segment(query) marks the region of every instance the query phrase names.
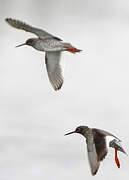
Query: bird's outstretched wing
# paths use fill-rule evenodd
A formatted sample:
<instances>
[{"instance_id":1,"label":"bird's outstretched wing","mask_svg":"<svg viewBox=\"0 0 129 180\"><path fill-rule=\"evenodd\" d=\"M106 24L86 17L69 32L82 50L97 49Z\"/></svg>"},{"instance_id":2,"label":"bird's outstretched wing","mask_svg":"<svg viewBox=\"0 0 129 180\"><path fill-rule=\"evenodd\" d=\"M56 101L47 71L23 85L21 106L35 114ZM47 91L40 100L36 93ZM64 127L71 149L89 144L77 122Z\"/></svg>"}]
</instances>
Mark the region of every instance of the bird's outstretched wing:
<instances>
[{"instance_id":1,"label":"bird's outstretched wing","mask_svg":"<svg viewBox=\"0 0 129 180\"><path fill-rule=\"evenodd\" d=\"M100 161L104 159L107 154L107 150L106 139L105 140L106 136L110 136L114 137L114 138L119 140L120 141L117 137L110 133L106 131L99 129L94 128L92 129L95 145L97 154Z\"/></svg>"},{"instance_id":2,"label":"bird's outstretched wing","mask_svg":"<svg viewBox=\"0 0 129 180\"><path fill-rule=\"evenodd\" d=\"M99 168L100 162L98 159L95 145L93 138L94 137L91 138L86 141L87 145L87 149L89 162L92 175L95 175L97 172Z\"/></svg>"},{"instance_id":3,"label":"bird's outstretched wing","mask_svg":"<svg viewBox=\"0 0 129 180\"><path fill-rule=\"evenodd\" d=\"M58 52L46 52L45 59L47 71L49 79L52 85L55 90L59 90L61 87L63 83L63 79L61 70L60 61L61 52L57 51Z\"/></svg>"},{"instance_id":4,"label":"bird's outstretched wing","mask_svg":"<svg viewBox=\"0 0 129 180\"><path fill-rule=\"evenodd\" d=\"M120 142L121 140L119 138L108 132L100 129L93 128L92 130L101 134L105 136L110 136L114 137L114 138L119 140Z\"/></svg>"},{"instance_id":5,"label":"bird's outstretched wing","mask_svg":"<svg viewBox=\"0 0 129 180\"><path fill-rule=\"evenodd\" d=\"M15 28L27 31L28 32L34 33L36 35L40 38L43 39L50 38L54 38L58 40L62 40L60 38L56 37L41 29L36 28L29 25L21 21L10 18L6 18L5 21L10 25Z\"/></svg>"},{"instance_id":6,"label":"bird's outstretched wing","mask_svg":"<svg viewBox=\"0 0 129 180\"><path fill-rule=\"evenodd\" d=\"M97 129L92 129L94 141L97 154L99 162L100 161L102 161L105 157L107 154L107 148L106 143L105 134L101 133L101 131Z\"/></svg>"}]
</instances>

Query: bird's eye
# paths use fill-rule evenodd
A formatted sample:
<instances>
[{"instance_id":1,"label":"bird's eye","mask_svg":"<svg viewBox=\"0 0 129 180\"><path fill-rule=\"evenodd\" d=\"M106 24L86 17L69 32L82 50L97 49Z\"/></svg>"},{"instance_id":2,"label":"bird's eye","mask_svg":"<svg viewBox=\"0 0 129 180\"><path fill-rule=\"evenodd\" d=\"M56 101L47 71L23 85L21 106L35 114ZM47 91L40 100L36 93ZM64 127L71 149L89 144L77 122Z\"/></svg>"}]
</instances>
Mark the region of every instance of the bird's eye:
<instances>
[{"instance_id":1,"label":"bird's eye","mask_svg":"<svg viewBox=\"0 0 129 180\"><path fill-rule=\"evenodd\" d=\"M76 130L76 131L80 131L81 129L79 126Z\"/></svg>"}]
</instances>

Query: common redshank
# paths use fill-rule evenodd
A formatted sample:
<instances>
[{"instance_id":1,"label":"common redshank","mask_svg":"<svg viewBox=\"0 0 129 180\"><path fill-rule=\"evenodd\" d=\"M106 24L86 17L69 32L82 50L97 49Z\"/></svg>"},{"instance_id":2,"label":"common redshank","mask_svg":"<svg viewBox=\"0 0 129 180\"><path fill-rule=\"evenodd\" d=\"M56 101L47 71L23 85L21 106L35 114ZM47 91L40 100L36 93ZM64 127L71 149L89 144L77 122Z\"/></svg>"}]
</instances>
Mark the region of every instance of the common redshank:
<instances>
[{"instance_id":1,"label":"common redshank","mask_svg":"<svg viewBox=\"0 0 129 180\"><path fill-rule=\"evenodd\" d=\"M106 136L111 136L115 138L117 140L112 141L109 146L115 148L115 153L116 151L115 157L115 161L116 159L117 166L120 166L119 161L117 157L117 150L118 150L125 153L125 152L121 147L120 149L120 144L117 142L121 142L120 141L117 137L110 133L106 131L99 129L94 128L90 128L86 126L78 126L75 131L66 134L64 135L69 135L74 133L78 133L82 135L86 138L87 147L88 155L89 162L91 170L91 174L94 175L96 174L98 170L100 165L100 161L102 161L105 157L106 156L108 151L107 152Z\"/></svg>"},{"instance_id":2,"label":"common redshank","mask_svg":"<svg viewBox=\"0 0 129 180\"><path fill-rule=\"evenodd\" d=\"M20 45L16 46L17 47L24 46L22 45L27 45L31 46L37 50L40 51L44 51L45 53L45 61L49 80L55 90L59 90L62 87L63 81L62 73L60 64L61 52L63 51L67 51L73 53L80 52L81 50L76 48L69 43L66 43L64 42L59 38L41 29L36 28L29 25L21 21L10 18L6 18L5 21L10 25L15 28L27 31L33 33L39 37L37 38L31 38L29 39L24 43Z\"/></svg>"}]
</instances>

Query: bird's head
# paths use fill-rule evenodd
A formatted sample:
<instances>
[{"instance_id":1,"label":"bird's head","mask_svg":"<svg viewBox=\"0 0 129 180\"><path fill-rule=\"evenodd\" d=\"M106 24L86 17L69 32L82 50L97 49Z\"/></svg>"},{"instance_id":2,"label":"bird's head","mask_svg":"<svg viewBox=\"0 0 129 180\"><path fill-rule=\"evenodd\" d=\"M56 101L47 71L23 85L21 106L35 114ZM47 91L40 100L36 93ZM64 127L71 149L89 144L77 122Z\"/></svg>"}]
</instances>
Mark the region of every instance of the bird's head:
<instances>
[{"instance_id":1,"label":"bird's head","mask_svg":"<svg viewBox=\"0 0 129 180\"><path fill-rule=\"evenodd\" d=\"M36 38L31 38L29 39L24 43L17 46L15 47L20 47L26 45L32 46L32 48L35 44L35 42Z\"/></svg>"},{"instance_id":2,"label":"bird's head","mask_svg":"<svg viewBox=\"0 0 129 180\"><path fill-rule=\"evenodd\" d=\"M80 126L76 128L75 131L73 131L69 133L68 133L64 135L69 135L74 133L78 133L82 135L85 135L88 130L89 130L88 126Z\"/></svg>"}]
</instances>

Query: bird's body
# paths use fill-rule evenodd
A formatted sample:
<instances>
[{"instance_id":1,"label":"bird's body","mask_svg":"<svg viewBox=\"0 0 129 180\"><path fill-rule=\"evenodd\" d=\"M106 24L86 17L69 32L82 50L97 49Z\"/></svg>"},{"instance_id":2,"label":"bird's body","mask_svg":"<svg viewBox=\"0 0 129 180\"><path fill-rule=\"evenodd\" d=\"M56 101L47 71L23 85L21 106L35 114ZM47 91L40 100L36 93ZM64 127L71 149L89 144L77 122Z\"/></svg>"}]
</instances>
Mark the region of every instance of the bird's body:
<instances>
[{"instance_id":1,"label":"bird's body","mask_svg":"<svg viewBox=\"0 0 129 180\"><path fill-rule=\"evenodd\" d=\"M61 87L63 83L63 79L61 70L60 63L61 52L64 51L68 51L72 53L80 52L81 50L78 49L74 47L69 43L66 43L64 42L59 38L45 31L31 26L25 23L18 20L13 19L9 18L6 18L6 22L15 28L20 29L36 34L39 37L37 38L32 38L28 39L25 43L18 46L16 47L19 47L23 45L27 45L31 46L36 49L36 50L45 52L46 53L45 58L46 66L48 74L49 79L52 85L55 90L59 90ZM49 67L47 66L48 64L49 66Z\"/></svg>"},{"instance_id":2,"label":"bird's body","mask_svg":"<svg viewBox=\"0 0 129 180\"><path fill-rule=\"evenodd\" d=\"M34 48L39 51L48 52L63 51L68 51L68 48L65 47L70 47L74 49L74 47L72 47L72 45L68 43L65 43L56 39L52 38L48 38L43 40L39 38L32 38L28 40L27 43Z\"/></svg>"},{"instance_id":3,"label":"bird's body","mask_svg":"<svg viewBox=\"0 0 129 180\"><path fill-rule=\"evenodd\" d=\"M89 162L91 170L92 175L94 175L96 174L98 170L100 165L100 161L102 161L105 157L106 156L108 151L107 148L106 140L106 136L111 136L120 141L117 137L110 133L106 131L99 129L94 128L90 128L86 126L78 126L75 131L66 134L64 135L68 135L74 133L78 133L82 135L86 138L87 148ZM115 148L117 146L115 146L113 145L111 146Z\"/></svg>"},{"instance_id":4,"label":"bird's body","mask_svg":"<svg viewBox=\"0 0 129 180\"><path fill-rule=\"evenodd\" d=\"M43 40L38 38L34 38L32 39L33 43L31 46L37 50L47 52L62 51L63 49L63 44L59 41L55 39L48 39L50 38L46 39Z\"/></svg>"}]
</instances>

